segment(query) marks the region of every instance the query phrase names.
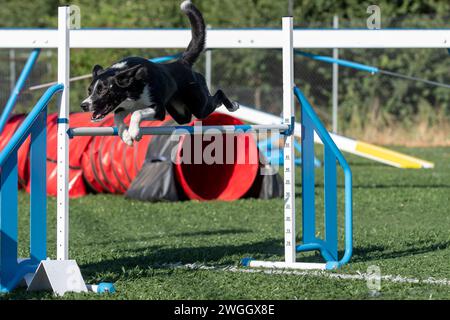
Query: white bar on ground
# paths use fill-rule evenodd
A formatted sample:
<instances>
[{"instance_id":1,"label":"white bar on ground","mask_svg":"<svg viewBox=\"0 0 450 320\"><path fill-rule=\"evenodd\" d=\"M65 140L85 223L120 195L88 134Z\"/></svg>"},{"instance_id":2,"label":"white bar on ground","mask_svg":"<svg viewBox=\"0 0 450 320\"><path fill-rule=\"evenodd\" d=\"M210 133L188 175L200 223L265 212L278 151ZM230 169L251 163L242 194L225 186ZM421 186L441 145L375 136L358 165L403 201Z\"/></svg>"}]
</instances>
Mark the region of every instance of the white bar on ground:
<instances>
[{"instance_id":1,"label":"white bar on ground","mask_svg":"<svg viewBox=\"0 0 450 320\"><path fill-rule=\"evenodd\" d=\"M311 263L291 262L293 263L278 261L274 262L268 261L263 261L253 260L249 262L249 266L252 267L259 268L282 269L289 269L312 270L326 270L326 264L324 263Z\"/></svg>"},{"instance_id":2,"label":"white bar on ground","mask_svg":"<svg viewBox=\"0 0 450 320\"><path fill-rule=\"evenodd\" d=\"M59 112L59 119L67 119L67 121L58 121L57 152L57 187L57 260L69 260L68 242L69 226L69 193L68 189L69 181L69 139L67 133L69 126L68 120L69 118L69 95L70 87L69 77L70 71L70 58L69 37L68 18L70 14L70 9L68 6L58 7L58 83L64 84L64 89L61 95L61 100Z\"/></svg>"},{"instance_id":3,"label":"white bar on ground","mask_svg":"<svg viewBox=\"0 0 450 320\"><path fill-rule=\"evenodd\" d=\"M285 263L294 263L296 260L296 233L295 210L295 166L294 162L295 158L294 147L294 135L285 136L284 147L284 208L285 258ZM294 114L294 102L293 89L294 85L293 56L293 17L283 17L282 21L283 33L283 88L283 124L291 124L292 118Z\"/></svg>"}]
</instances>

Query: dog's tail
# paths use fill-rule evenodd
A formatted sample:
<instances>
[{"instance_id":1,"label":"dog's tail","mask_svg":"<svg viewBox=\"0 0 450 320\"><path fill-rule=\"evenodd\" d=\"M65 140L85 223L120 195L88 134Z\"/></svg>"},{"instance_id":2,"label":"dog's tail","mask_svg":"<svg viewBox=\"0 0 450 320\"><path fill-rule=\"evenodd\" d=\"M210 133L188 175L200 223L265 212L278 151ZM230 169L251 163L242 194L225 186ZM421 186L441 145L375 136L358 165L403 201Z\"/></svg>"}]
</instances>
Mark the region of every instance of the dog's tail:
<instances>
[{"instance_id":1,"label":"dog's tail","mask_svg":"<svg viewBox=\"0 0 450 320\"><path fill-rule=\"evenodd\" d=\"M190 21L192 33L192 38L186 50L182 55L180 61L192 66L201 54L205 47L206 31L205 23L203 17L201 13L189 0L184 0L181 5L181 9L188 17Z\"/></svg>"}]
</instances>

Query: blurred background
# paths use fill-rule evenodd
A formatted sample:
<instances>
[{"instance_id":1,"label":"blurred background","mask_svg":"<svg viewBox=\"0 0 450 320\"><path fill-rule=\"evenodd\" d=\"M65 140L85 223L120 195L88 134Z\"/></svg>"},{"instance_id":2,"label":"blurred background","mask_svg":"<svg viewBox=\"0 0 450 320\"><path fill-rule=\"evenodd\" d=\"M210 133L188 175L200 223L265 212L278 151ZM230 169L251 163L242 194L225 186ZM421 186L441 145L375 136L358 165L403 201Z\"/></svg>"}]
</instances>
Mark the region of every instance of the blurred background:
<instances>
[{"instance_id":1,"label":"blurred background","mask_svg":"<svg viewBox=\"0 0 450 320\"><path fill-rule=\"evenodd\" d=\"M296 82L310 98L318 113L329 129L341 134L379 144L417 146L450 145L450 89L430 85L415 81L406 80L339 67L338 88L338 120L333 129L332 122L332 65L299 56L295 61L295 72ZM75 1L37 0L25 2L10 0L0 0L0 28L57 28L57 6L65 4L75 4L81 8L81 28L189 28L189 22L179 8L180 1L138 0L131 1L117 0L81 0ZM341 1L313 0L194 0L210 28L281 28L281 16L293 14L296 28L333 28L333 20L337 19L340 28L367 28L366 21L369 15L366 11L371 2L352 0ZM221 88L232 98L245 105L276 114L281 112L282 91L281 84L281 52L276 50L246 49L220 50L210 52L211 69L206 71L205 54L196 65L197 71L211 74L211 91ZM450 84L450 54L443 49L339 49L339 58L353 61L404 74ZM381 28L449 28L450 1L438 1L420 0L391 1L376 1L381 10ZM175 50L99 49L71 49L71 77L89 73L95 64L107 66L124 57L134 55L151 58L179 52ZM20 97L16 111L27 113L43 92L27 90L31 86L56 80L56 50L43 50ZM0 54L0 111L4 106L29 54L30 50L12 49L1 49ZM90 80L72 82L71 99L71 111L81 111L78 104L85 96ZM332 56L333 49L319 50L305 50L315 54Z\"/></svg>"}]
</instances>

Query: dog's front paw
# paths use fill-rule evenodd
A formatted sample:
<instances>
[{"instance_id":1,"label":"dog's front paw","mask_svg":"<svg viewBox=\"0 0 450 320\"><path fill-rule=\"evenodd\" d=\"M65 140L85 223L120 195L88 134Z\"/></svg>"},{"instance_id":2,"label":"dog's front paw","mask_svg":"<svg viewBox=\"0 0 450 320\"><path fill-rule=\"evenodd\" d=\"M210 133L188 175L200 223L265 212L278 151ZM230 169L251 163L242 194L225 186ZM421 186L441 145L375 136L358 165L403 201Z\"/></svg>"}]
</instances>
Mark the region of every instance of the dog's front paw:
<instances>
[{"instance_id":1,"label":"dog's front paw","mask_svg":"<svg viewBox=\"0 0 450 320\"><path fill-rule=\"evenodd\" d=\"M131 139L138 142L139 141L142 139L142 135L139 127L137 126L131 126L129 129L129 133L131 137Z\"/></svg>"},{"instance_id":2,"label":"dog's front paw","mask_svg":"<svg viewBox=\"0 0 450 320\"><path fill-rule=\"evenodd\" d=\"M133 144L133 140L128 130L126 129L122 131L121 137L122 141L128 145L128 146L132 146Z\"/></svg>"}]
</instances>

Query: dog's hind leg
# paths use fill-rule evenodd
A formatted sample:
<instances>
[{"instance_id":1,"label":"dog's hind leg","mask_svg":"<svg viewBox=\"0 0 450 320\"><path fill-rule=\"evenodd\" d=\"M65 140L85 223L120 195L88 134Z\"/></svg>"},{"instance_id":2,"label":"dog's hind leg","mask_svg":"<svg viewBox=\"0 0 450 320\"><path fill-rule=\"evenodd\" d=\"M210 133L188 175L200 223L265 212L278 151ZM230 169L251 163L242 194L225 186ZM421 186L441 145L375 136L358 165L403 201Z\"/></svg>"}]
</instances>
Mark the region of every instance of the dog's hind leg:
<instances>
[{"instance_id":1,"label":"dog's hind leg","mask_svg":"<svg viewBox=\"0 0 450 320\"><path fill-rule=\"evenodd\" d=\"M212 102L214 105L218 105L218 107L222 104L228 109L226 110L233 112L240 108L238 103L233 101L233 102L227 97L223 91L219 89L214 96L211 97Z\"/></svg>"},{"instance_id":2,"label":"dog's hind leg","mask_svg":"<svg viewBox=\"0 0 450 320\"><path fill-rule=\"evenodd\" d=\"M191 94L191 98L188 104L194 115L196 117L199 119L204 119L212 113L223 104L230 112L235 111L239 108L239 104L235 102L231 102L225 95L222 90L218 90L214 96L209 96L201 95L201 99L197 93L197 99L192 99L193 94ZM194 100L198 100L195 103Z\"/></svg>"},{"instance_id":3,"label":"dog's hind leg","mask_svg":"<svg viewBox=\"0 0 450 320\"><path fill-rule=\"evenodd\" d=\"M184 95L184 99L192 112L197 118L202 119L207 117L223 104L227 109L232 112L237 110L239 108L239 104L237 102L233 102L227 97L223 91L219 89L214 95L211 95L205 79L203 75L199 73L194 73L196 83L191 85L185 89Z\"/></svg>"}]
</instances>

